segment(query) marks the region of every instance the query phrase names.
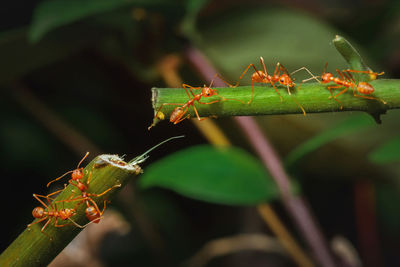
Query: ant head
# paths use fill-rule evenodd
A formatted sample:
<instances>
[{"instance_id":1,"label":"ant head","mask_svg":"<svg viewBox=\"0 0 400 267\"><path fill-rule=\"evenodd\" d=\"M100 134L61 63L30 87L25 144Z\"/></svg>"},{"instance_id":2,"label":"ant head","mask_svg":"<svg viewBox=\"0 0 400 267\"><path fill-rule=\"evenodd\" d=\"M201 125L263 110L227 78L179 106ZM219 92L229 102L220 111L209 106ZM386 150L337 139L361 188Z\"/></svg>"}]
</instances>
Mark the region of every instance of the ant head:
<instances>
[{"instance_id":1,"label":"ant head","mask_svg":"<svg viewBox=\"0 0 400 267\"><path fill-rule=\"evenodd\" d=\"M45 214L44 209L41 207L37 207L33 209L32 214L34 218L43 218L43 217Z\"/></svg>"},{"instance_id":2,"label":"ant head","mask_svg":"<svg viewBox=\"0 0 400 267\"><path fill-rule=\"evenodd\" d=\"M261 70L258 71L253 73L251 77L251 80L258 83L262 83L265 77L265 73Z\"/></svg>"},{"instance_id":3,"label":"ant head","mask_svg":"<svg viewBox=\"0 0 400 267\"><path fill-rule=\"evenodd\" d=\"M63 220L65 220L71 217L75 214L75 211L72 209L67 209L69 208L65 209L64 208L60 210L60 218Z\"/></svg>"},{"instance_id":4,"label":"ant head","mask_svg":"<svg viewBox=\"0 0 400 267\"><path fill-rule=\"evenodd\" d=\"M71 176L73 180L80 180L82 179L84 175L83 172L83 168L78 168L80 169L76 169L73 171Z\"/></svg>"},{"instance_id":5,"label":"ant head","mask_svg":"<svg viewBox=\"0 0 400 267\"><path fill-rule=\"evenodd\" d=\"M211 87L204 86L202 90L202 96L205 97L210 97L214 95L217 95L217 91L213 89L209 88Z\"/></svg>"},{"instance_id":6,"label":"ant head","mask_svg":"<svg viewBox=\"0 0 400 267\"><path fill-rule=\"evenodd\" d=\"M285 74L282 74L279 78L279 83L283 85L288 86L290 87L294 85L294 84L292 80L289 75Z\"/></svg>"},{"instance_id":7,"label":"ant head","mask_svg":"<svg viewBox=\"0 0 400 267\"><path fill-rule=\"evenodd\" d=\"M331 80L333 76L333 74L328 72L324 72L322 76L321 77L321 82L324 83L329 83Z\"/></svg>"}]
</instances>

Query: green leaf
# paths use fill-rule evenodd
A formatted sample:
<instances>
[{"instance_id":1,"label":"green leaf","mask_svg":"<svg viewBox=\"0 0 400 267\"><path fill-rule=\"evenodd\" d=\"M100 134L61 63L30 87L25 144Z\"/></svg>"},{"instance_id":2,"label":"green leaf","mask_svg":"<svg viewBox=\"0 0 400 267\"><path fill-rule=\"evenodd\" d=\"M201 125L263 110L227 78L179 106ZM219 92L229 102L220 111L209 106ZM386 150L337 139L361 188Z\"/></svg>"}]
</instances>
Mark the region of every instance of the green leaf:
<instances>
[{"instance_id":1,"label":"green leaf","mask_svg":"<svg viewBox=\"0 0 400 267\"><path fill-rule=\"evenodd\" d=\"M366 71L371 70L363 61L363 60L361 56L355 48L344 38L338 35L336 35L335 39L334 37L333 43L338 51L343 57L346 60L350 67L350 69L357 70ZM356 73L352 73L353 77L355 78L356 82L360 81L364 81L367 82L372 80L369 75L365 74Z\"/></svg>"},{"instance_id":2,"label":"green leaf","mask_svg":"<svg viewBox=\"0 0 400 267\"><path fill-rule=\"evenodd\" d=\"M393 139L388 141L379 147L369 154L369 158L372 162L380 164L393 162L400 161L400 136L398 136Z\"/></svg>"},{"instance_id":3,"label":"green leaf","mask_svg":"<svg viewBox=\"0 0 400 267\"><path fill-rule=\"evenodd\" d=\"M79 51L84 47L86 47L91 43L104 37L93 31L84 35L76 31L74 42L66 41L71 39L71 31L63 31L61 36L53 36L56 38L49 38L39 44L32 45L28 43L27 36L27 28L20 28L13 30L0 33L0 82L5 83L13 80L41 67L51 64Z\"/></svg>"},{"instance_id":4,"label":"green leaf","mask_svg":"<svg viewBox=\"0 0 400 267\"><path fill-rule=\"evenodd\" d=\"M182 32L188 37L194 38L198 38L198 32L196 28L196 23L197 17L199 13L202 9L209 1L210 0L186 0L185 3L186 9L186 13L184 18L182 22Z\"/></svg>"},{"instance_id":5,"label":"green leaf","mask_svg":"<svg viewBox=\"0 0 400 267\"><path fill-rule=\"evenodd\" d=\"M48 32L58 27L66 25L84 18L93 15L109 11L131 4L136 1L130 0L115 0L111 1L107 0L53 0L51 1L44 1L39 4L34 11L33 18L29 35L29 40L32 42L36 42Z\"/></svg>"},{"instance_id":6,"label":"green leaf","mask_svg":"<svg viewBox=\"0 0 400 267\"><path fill-rule=\"evenodd\" d=\"M47 33L61 26L64 26L75 22L90 16L112 11L120 8L133 6L138 7L177 7L178 1L157 0L90 0L46 0L39 4L34 11L29 36L29 40L32 42L37 42Z\"/></svg>"},{"instance_id":7,"label":"green leaf","mask_svg":"<svg viewBox=\"0 0 400 267\"><path fill-rule=\"evenodd\" d=\"M359 114L361 115L352 116L344 121L335 126L328 130L321 133L300 145L291 151L285 159L285 165L289 168L293 167L296 163L307 155L316 150L320 147L338 138L348 134L362 129L366 127L375 125L375 123L370 117L365 114Z\"/></svg>"},{"instance_id":8,"label":"green leaf","mask_svg":"<svg viewBox=\"0 0 400 267\"><path fill-rule=\"evenodd\" d=\"M253 157L241 149L235 148L215 148L211 146L195 146L168 156L146 168L145 174L140 179L139 183L142 188L147 188L157 186L172 190L187 197L214 203L234 205L252 205L278 198L278 190L274 182L266 172L262 165Z\"/></svg>"}]
</instances>

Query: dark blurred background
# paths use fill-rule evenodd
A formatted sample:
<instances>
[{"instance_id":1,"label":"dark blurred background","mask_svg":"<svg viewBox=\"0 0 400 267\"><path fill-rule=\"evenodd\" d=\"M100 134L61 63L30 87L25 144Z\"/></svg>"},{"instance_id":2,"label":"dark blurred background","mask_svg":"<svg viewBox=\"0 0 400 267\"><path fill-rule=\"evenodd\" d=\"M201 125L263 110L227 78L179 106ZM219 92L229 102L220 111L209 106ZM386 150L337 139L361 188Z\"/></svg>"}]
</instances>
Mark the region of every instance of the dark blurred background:
<instances>
[{"instance_id":1,"label":"dark blurred background","mask_svg":"<svg viewBox=\"0 0 400 267\"><path fill-rule=\"evenodd\" d=\"M92 158L101 153L125 154L128 160L170 136L184 134L186 138L163 146L151 153L151 157L143 166L145 171L148 164L183 148L207 142L189 120L174 126L164 121L149 132L147 128L152 121L153 113L150 101L152 87L167 87L158 67L168 55L176 55L181 61L179 72L185 82L199 87L205 82L185 57L187 47L197 47L223 75L234 82L249 63L258 64L259 56L263 56L270 71L279 60L290 70L305 66L317 75L321 73L325 62L329 61L329 70L348 67L331 42L336 34L344 36L355 46L372 69L385 72L384 78L397 78L400 74L400 3L396 1L163 1L116 1L114 6L98 0L99 8L87 13L94 1L52 1L60 3L46 9L41 1L3 0L0 11L0 134L2 189L0 196L2 206L0 250L5 249L32 220L31 211L37 204L31 193L46 193L45 183L75 167L87 150ZM400 229L399 194L399 167L396 163L380 165L370 161L366 155L385 141L398 135L400 112L391 109L382 118L383 123L338 139L308 156L290 175L297 180L328 241L342 235L354 246L365 266L398 266L400 262L398 253ZM161 264L153 259L154 249L135 225L135 219L129 218L126 204L114 203L114 209L133 225L127 235L106 234L96 245L104 265L115 266L176 266L189 258L209 240L243 232L262 231L269 233L258 217L254 208L236 207L211 204L189 199L161 188L135 193L139 208L158 230L164 249L161 253L168 259ZM282 158L299 144L355 114L348 112L323 114L268 116L256 118ZM291 259L276 253L244 252L212 260L207 266L293 266ZM234 144L253 153L244 137L230 117L216 120ZM363 202L357 196L362 184L374 191L372 216L373 224L363 225ZM290 230L294 227L277 201L275 207L285 220ZM371 237L360 236L363 227L374 231Z\"/></svg>"}]
</instances>

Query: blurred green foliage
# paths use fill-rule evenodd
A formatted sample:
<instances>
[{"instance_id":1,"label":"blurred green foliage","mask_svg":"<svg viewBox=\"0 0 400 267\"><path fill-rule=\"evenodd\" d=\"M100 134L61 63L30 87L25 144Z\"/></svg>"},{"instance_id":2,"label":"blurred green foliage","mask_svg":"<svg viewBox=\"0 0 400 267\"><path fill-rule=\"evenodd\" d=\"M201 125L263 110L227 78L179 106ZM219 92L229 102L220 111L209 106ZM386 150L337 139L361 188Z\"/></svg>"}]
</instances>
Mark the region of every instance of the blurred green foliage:
<instances>
[{"instance_id":1,"label":"blurred green foliage","mask_svg":"<svg viewBox=\"0 0 400 267\"><path fill-rule=\"evenodd\" d=\"M140 178L139 185L143 188L147 188L155 186L163 187L177 192L183 195L204 201L221 204L238 205L253 205L258 204L278 198L278 189L271 177L265 171L261 163L251 156L242 150L235 148L215 148L207 146L195 146L183 151L172 154L153 164L147 168L145 174Z\"/></svg>"},{"instance_id":2,"label":"blurred green foliage","mask_svg":"<svg viewBox=\"0 0 400 267\"><path fill-rule=\"evenodd\" d=\"M396 162L400 160L400 137L398 136L386 142L376 149L369 154L369 157L372 162L381 164L386 163L391 163Z\"/></svg>"},{"instance_id":3,"label":"blurred green foliage","mask_svg":"<svg viewBox=\"0 0 400 267\"><path fill-rule=\"evenodd\" d=\"M285 164L287 168L294 168L298 164L300 160L305 159L306 156L324 145L338 138L356 131L364 130L364 128L369 127L375 124L372 118L365 114L361 114L359 115L355 115L350 117L344 121L334 126L330 129L328 129L318 135L313 137L295 148L285 158Z\"/></svg>"}]
</instances>

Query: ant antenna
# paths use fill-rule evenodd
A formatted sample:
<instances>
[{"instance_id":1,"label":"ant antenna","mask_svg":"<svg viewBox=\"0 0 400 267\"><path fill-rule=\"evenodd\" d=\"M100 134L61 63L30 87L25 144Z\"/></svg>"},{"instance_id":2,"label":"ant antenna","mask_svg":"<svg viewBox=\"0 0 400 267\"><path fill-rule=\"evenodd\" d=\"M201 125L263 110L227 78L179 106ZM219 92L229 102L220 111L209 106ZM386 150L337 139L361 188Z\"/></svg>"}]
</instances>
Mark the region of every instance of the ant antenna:
<instances>
[{"instance_id":1,"label":"ant antenna","mask_svg":"<svg viewBox=\"0 0 400 267\"><path fill-rule=\"evenodd\" d=\"M323 70L323 74L325 74L326 68L327 68L328 62L326 62L326 63Z\"/></svg>"},{"instance_id":2,"label":"ant antenna","mask_svg":"<svg viewBox=\"0 0 400 267\"><path fill-rule=\"evenodd\" d=\"M142 163L143 162L149 157L148 154L149 153L158 147L165 143L170 141L171 140L186 137L183 135L179 136L177 136L171 137L165 140L154 146L145 152L141 155L136 157L129 162L129 164L133 165Z\"/></svg>"},{"instance_id":3,"label":"ant antenna","mask_svg":"<svg viewBox=\"0 0 400 267\"><path fill-rule=\"evenodd\" d=\"M78 170L80 166L80 165L86 158L89 154L89 152L86 152L85 156L84 156L78 164L77 167Z\"/></svg>"}]
</instances>

